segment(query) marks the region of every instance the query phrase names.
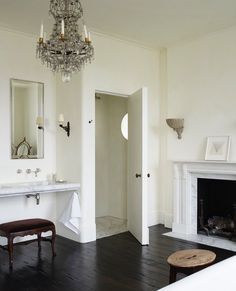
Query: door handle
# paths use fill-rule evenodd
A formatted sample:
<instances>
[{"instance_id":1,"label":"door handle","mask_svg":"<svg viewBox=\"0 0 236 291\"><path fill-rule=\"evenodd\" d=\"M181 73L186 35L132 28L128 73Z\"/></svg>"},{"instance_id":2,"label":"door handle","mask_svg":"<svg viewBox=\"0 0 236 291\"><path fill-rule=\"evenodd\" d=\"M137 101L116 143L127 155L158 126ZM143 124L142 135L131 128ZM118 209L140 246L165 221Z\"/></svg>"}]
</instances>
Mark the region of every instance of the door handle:
<instances>
[{"instance_id":1,"label":"door handle","mask_svg":"<svg viewBox=\"0 0 236 291\"><path fill-rule=\"evenodd\" d=\"M149 179L151 175L150 174L149 172L147 175L147 176Z\"/></svg>"},{"instance_id":2,"label":"door handle","mask_svg":"<svg viewBox=\"0 0 236 291\"><path fill-rule=\"evenodd\" d=\"M136 178L141 178L141 174L136 173L135 177L136 175Z\"/></svg>"}]
</instances>

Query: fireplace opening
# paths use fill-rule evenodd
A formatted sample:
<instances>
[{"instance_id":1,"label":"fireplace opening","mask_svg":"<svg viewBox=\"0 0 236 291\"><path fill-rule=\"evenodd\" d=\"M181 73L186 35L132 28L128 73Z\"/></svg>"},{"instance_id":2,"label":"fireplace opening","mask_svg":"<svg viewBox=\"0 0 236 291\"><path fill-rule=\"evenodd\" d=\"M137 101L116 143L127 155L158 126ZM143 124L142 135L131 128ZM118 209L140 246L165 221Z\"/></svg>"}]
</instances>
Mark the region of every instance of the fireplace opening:
<instances>
[{"instance_id":1,"label":"fireplace opening","mask_svg":"<svg viewBox=\"0 0 236 291\"><path fill-rule=\"evenodd\" d=\"M197 185L197 192L198 202L197 206L198 220L197 225L198 233L210 235L216 235L230 238L236 237L236 181L228 180L212 179L208 179L198 178Z\"/></svg>"}]
</instances>

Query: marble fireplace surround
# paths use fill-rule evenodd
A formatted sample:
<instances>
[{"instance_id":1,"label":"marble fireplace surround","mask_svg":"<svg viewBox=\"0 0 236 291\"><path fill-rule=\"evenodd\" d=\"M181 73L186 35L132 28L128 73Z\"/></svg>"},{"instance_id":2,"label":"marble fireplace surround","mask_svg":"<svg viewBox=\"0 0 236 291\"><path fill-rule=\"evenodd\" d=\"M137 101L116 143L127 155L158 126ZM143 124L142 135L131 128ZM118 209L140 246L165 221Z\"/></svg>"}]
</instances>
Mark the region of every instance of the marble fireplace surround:
<instances>
[{"instance_id":1,"label":"marble fireplace surround","mask_svg":"<svg viewBox=\"0 0 236 291\"><path fill-rule=\"evenodd\" d=\"M172 232L167 234L170 236L198 242L205 244L224 248L236 251L236 243L225 239L213 237L209 237L197 234L197 179L200 178L212 179L231 180L236 180L236 162L208 161L175 161L173 164L173 175L174 179L173 192L173 217Z\"/></svg>"}]
</instances>

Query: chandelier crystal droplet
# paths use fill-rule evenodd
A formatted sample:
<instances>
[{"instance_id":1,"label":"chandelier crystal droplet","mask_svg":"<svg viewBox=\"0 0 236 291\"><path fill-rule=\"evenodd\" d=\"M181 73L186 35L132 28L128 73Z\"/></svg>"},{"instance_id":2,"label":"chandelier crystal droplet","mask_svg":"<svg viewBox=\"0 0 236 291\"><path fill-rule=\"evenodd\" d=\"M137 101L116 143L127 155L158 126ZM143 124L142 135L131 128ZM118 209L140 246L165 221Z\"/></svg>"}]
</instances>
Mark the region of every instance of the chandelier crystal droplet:
<instances>
[{"instance_id":1,"label":"chandelier crystal droplet","mask_svg":"<svg viewBox=\"0 0 236 291\"><path fill-rule=\"evenodd\" d=\"M63 82L69 82L72 74L81 70L84 65L89 62L90 63L94 56L94 49L91 41L91 37L84 22L82 22L84 34L84 38L79 31L78 21L83 17L83 10L79 0L50 0L50 5L49 14L53 16L55 20L52 32L49 39L46 39L46 34L44 31L43 24L41 24L40 35L37 45L36 53L37 57L41 59L43 64L47 65L53 72L61 72Z\"/></svg>"}]
</instances>

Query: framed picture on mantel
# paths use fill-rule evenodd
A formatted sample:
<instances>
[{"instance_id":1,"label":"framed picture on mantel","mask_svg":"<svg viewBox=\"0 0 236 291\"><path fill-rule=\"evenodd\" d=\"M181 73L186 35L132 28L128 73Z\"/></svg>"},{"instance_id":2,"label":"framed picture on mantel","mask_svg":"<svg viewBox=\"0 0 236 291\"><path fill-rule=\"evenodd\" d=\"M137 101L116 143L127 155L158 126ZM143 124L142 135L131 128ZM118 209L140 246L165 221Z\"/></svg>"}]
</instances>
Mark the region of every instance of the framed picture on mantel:
<instances>
[{"instance_id":1,"label":"framed picture on mantel","mask_svg":"<svg viewBox=\"0 0 236 291\"><path fill-rule=\"evenodd\" d=\"M229 157L230 144L231 140L230 136L211 136L207 138L207 143L205 156L205 160L220 161L227 161Z\"/></svg>"}]
</instances>

